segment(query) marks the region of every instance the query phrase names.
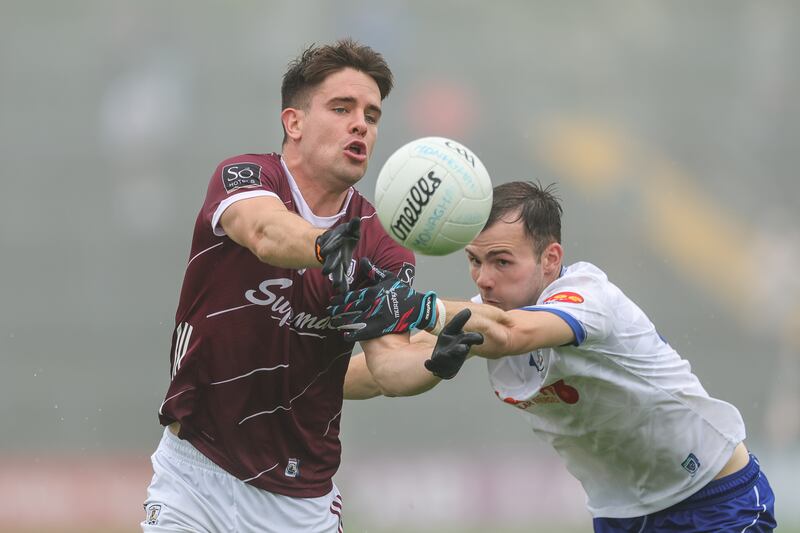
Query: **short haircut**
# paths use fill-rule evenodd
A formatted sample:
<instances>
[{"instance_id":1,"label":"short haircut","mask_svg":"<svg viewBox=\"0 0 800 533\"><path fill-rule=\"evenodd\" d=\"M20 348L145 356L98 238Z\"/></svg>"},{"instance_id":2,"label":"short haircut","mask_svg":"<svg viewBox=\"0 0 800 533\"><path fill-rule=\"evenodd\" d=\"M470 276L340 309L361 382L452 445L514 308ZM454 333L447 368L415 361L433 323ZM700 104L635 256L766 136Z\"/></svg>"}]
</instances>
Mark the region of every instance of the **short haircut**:
<instances>
[{"instance_id":1,"label":"short haircut","mask_svg":"<svg viewBox=\"0 0 800 533\"><path fill-rule=\"evenodd\" d=\"M529 181L515 181L495 186L493 192L493 201L489 217L485 225L484 230L501 220L513 223L522 220L526 234L532 241L536 255L540 256L551 242L561 242L561 221L562 209L559 198L555 194L555 183L543 188L540 184Z\"/></svg>"},{"instance_id":2,"label":"short haircut","mask_svg":"<svg viewBox=\"0 0 800 533\"><path fill-rule=\"evenodd\" d=\"M289 63L288 69L284 75L281 90L282 110L290 107L303 109L308 105L312 91L330 75L346 68L352 68L373 78L379 89L382 101L387 97L393 86L393 75L382 55L366 45L362 45L350 38L339 40L332 44L320 46L313 44L304 50L301 55Z\"/></svg>"}]
</instances>

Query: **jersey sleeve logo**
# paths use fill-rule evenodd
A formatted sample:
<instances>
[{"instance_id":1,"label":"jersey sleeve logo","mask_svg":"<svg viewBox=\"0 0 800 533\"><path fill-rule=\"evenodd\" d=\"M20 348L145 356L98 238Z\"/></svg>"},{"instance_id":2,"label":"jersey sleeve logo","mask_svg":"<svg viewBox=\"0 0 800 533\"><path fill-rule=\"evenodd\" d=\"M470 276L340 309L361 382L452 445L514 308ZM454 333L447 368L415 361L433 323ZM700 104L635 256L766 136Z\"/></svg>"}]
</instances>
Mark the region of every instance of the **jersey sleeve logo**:
<instances>
[{"instance_id":1,"label":"jersey sleeve logo","mask_svg":"<svg viewBox=\"0 0 800 533\"><path fill-rule=\"evenodd\" d=\"M579 294L574 292L559 292L545 299L543 303L570 303L579 304L585 301L583 297Z\"/></svg>"},{"instance_id":2,"label":"jersey sleeve logo","mask_svg":"<svg viewBox=\"0 0 800 533\"><path fill-rule=\"evenodd\" d=\"M239 189L256 187L260 185L261 166L251 163L235 163L223 167L221 175L224 188L228 194Z\"/></svg>"}]
</instances>

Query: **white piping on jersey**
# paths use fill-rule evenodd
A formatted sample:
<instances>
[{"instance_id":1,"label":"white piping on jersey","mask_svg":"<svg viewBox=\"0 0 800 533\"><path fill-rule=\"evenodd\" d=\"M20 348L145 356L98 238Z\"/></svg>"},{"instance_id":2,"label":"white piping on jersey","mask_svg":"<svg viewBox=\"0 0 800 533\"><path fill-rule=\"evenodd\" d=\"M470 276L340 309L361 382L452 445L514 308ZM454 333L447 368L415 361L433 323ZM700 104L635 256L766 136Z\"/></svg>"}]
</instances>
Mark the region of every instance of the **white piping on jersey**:
<instances>
[{"instance_id":1,"label":"white piping on jersey","mask_svg":"<svg viewBox=\"0 0 800 533\"><path fill-rule=\"evenodd\" d=\"M374 212L373 214L361 217L360 218L362 221L373 217L377 215L377 212Z\"/></svg>"},{"instance_id":2,"label":"white piping on jersey","mask_svg":"<svg viewBox=\"0 0 800 533\"><path fill-rule=\"evenodd\" d=\"M251 481L272 470L277 467L280 463L276 463L276 464L269 468L257 474L257 475L247 479L244 479L243 482L247 482Z\"/></svg>"},{"instance_id":3,"label":"white piping on jersey","mask_svg":"<svg viewBox=\"0 0 800 533\"><path fill-rule=\"evenodd\" d=\"M306 336L311 336L319 338L325 338L325 336L324 335L307 332L302 332L290 326L289 329L299 335ZM277 319L280 317L274 317L274 316L270 318Z\"/></svg>"},{"instance_id":4,"label":"white piping on jersey","mask_svg":"<svg viewBox=\"0 0 800 533\"><path fill-rule=\"evenodd\" d=\"M212 216L211 227L213 234L220 237L226 235L224 229L218 226L220 218L226 209L235 202L251 198L265 196L271 196L280 199L277 194L271 191L263 190L254 190L235 194L224 199L217 207Z\"/></svg>"},{"instance_id":5,"label":"white piping on jersey","mask_svg":"<svg viewBox=\"0 0 800 533\"><path fill-rule=\"evenodd\" d=\"M754 486L753 489L755 494L756 500L756 506L762 509L757 513L755 518L752 523L745 527L742 531L742 533L745 533L747 529L751 527L756 524L762 512L766 512L766 505L760 503L760 497L759 492L757 486ZM760 478L760 473L759 476Z\"/></svg>"},{"instance_id":6,"label":"white piping on jersey","mask_svg":"<svg viewBox=\"0 0 800 533\"><path fill-rule=\"evenodd\" d=\"M257 372L264 371L270 371L275 370L279 368L287 368L290 366L287 364L280 364L273 367L267 367L257 368L247 373L228 379L220 381L215 382L211 382L210 385L218 385L231 382L240 379L247 377Z\"/></svg>"},{"instance_id":7,"label":"white piping on jersey","mask_svg":"<svg viewBox=\"0 0 800 533\"><path fill-rule=\"evenodd\" d=\"M249 303L251 304L246 304L244 305L215 312L205 316L207 317L205 318L210 318L215 316L240 309L251 306L252 306L257 304Z\"/></svg>"},{"instance_id":8,"label":"white piping on jersey","mask_svg":"<svg viewBox=\"0 0 800 533\"><path fill-rule=\"evenodd\" d=\"M187 267L198 257L206 252L223 244L224 244L224 241L222 241L205 249L199 252L194 256L187 262Z\"/></svg>"},{"instance_id":9,"label":"white piping on jersey","mask_svg":"<svg viewBox=\"0 0 800 533\"><path fill-rule=\"evenodd\" d=\"M326 429L323 435L323 436L327 436L331 424L336 418L340 416L342 409L340 409L328 422Z\"/></svg>"},{"instance_id":10,"label":"white piping on jersey","mask_svg":"<svg viewBox=\"0 0 800 533\"><path fill-rule=\"evenodd\" d=\"M182 322L176 327L177 336L174 353L171 378L174 378L180 368L182 361L186 355L190 338L193 330L192 326L186 322Z\"/></svg>"},{"instance_id":11,"label":"white piping on jersey","mask_svg":"<svg viewBox=\"0 0 800 533\"><path fill-rule=\"evenodd\" d=\"M163 415L163 411L162 411L165 404L172 399L184 393L195 389L195 387L191 387L187 389L186 389L175 394L174 395L167 398L163 401L158 410L159 415Z\"/></svg>"},{"instance_id":12,"label":"white piping on jersey","mask_svg":"<svg viewBox=\"0 0 800 533\"><path fill-rule=\"evenodd\" d=\"M251 418L264 414L271 414L281 409L288 411L292 409L291 405L287 407L282 405L280 405L270 410L258 412L248 416L241 420L238 424L240 425L244 422ZM291 400L290 403L291 404Z\"/></svg>"},{"instance_id":13,"label":"white piping on jersey","mask_svg":"<svg viewBox=\"0 0 800 533\"><path fill-rule=\"evenodd\" d=\"M301 392L289 400L289 407L281 405L269 410L259 412L249 415L241 420L238 424L240 425L244 422L259 415L267 414L271 414L277 411L278 409L291 410L291 405L295 400L303 395L319 378L319 377L328 372L335 362L340 358L346 355L350 355L351 351L347 351L340 354L330 361L329 365L323 370L319 372Z\"/></svg>"}]
</instances>

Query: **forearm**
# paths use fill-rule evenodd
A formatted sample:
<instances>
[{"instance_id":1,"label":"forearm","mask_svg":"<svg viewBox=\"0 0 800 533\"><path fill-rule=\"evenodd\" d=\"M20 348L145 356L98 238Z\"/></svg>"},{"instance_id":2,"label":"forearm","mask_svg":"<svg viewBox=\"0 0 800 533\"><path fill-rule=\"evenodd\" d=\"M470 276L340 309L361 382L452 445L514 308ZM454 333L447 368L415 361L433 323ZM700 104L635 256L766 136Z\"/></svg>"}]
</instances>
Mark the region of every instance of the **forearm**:
<instances>
[{"instance_id":1,"label":"forearm","mask_svg":"<svg viewBox=\"0 0 800 533\"><path fill-rule=\"evenodd\" d=\"M424 361L430 357L435 341L435 337L425 334L426 338L419 334L411 343L404 339L398 342L402 335L388 335L380 338L361 342L367 354L366 363L375 385L382 395L391 397L402 396L412 396L426 392L442 381L430 373L424 366ZM364 387L359 389L362 393L370 389Z\"/></svg>"},{"instance_id":2,"label":"forearm","mask_svg":"<svg viewBox=\"0 0 800 533\"><path fill-rule=\"evenodd\" d=\"M289 211L276 199L260 197L236 202L226 209L220 220L220 224L227 235L238 244L250 250L261 261L275 266L287 268L300 268L319 267L320 263L315 255L315 240L324 230L314 227L296 214Z\"/></svg>"},{"instance_id":3,"label":"forearm","mask_svg":"<svg viewBox=\"0 0 800 533\"><path fill-rule=\"evenodd\" d=\"M315 240L324 230L314 227L306 221L293 213L288 212L282 213L274 213L267 217L259 224L253 228L248 248L263 262L279 267L300 269L317 267L321 266L314 252Z\"/></svg>"},{"instance_id":4,"label":"forearm","mask_svg":"<svg viewBox=\"0 0 800 533\"><path fill-rule=\"evenodd\" d=\"M504 311L490 306L461 301L439 300L445 304L447 322L460 311L466 308L470 309L471 315L464 327L464 331L480 332L484 338L483 344L472 346L470 353L489 358L501 357L509 354L509 322Z\"/></svg>"},{"instance_id":5,"label":"forearm","mask_svg":"<svg viewBox=\"0 0 800 533\"><path fill-rule=\"evenodd\" d=\"M489 305L454 301L444 301L447 323L459 311L467 307L473 312L464 327L465 331L483 333L484 343L472 346L470 353L491 359L523 353L543 347L560 346L573 342L575 338L572 330L565 321L552 313L540 311L515 310L505 311Z\"/></svg>"},{"instance_id":6,"label":"forearm","mask_svg":"<svg viewBox=\"0 0 800 533\"><path fill-rule=\"evenodd\" d=\"M344 385L344 399L351 400L360 400L372 398L382 394L381 390L377 383L374 379L366 364L364 353L359 353L351 357L345 378Z\"/></svg>"}]
</instances>

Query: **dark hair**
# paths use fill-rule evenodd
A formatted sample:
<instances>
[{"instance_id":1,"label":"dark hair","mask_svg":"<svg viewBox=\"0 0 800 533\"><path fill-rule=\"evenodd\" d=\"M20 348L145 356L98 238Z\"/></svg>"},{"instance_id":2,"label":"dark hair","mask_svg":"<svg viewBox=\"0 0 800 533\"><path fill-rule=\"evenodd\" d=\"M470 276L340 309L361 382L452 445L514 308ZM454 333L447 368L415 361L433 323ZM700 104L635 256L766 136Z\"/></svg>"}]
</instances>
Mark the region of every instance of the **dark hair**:
<instances>
[{"instance_id":1,"label":"dark hair","mask_svg":"<svg viewBox=\"0 0 800 533\"><path fill-rule=\"evenodd\" d=\"M561 242L561 221L562 209L559 198L555 194L555 183L543 188L540 184L529 181L515 181L496 186L493 190L493 201L489 217L484 227L485 230L502 219L507 222L523 221L526 235L531 239L537 256L544 252L545 248L552 242ZM508 214L516 217L512 219L508 218Z\"/></svg>"},{"instance_id":2,"label":"dark hair","mask_svg":"<svg viewBox=\"0 0 800 533\"><path fill-rule=\"evenodd\" d=\"M290 107L303 108L308 105L311 90L318 86L330 75L348 67L364 73L373 78L378 86L382 100L387 97L393 86L393 75L382 55L374 50L347 37L330 45L318 46L312 43L300 56L289 63L289 67L284 75L281 90L282 110Z\"/></svg>"}]
</instances>

